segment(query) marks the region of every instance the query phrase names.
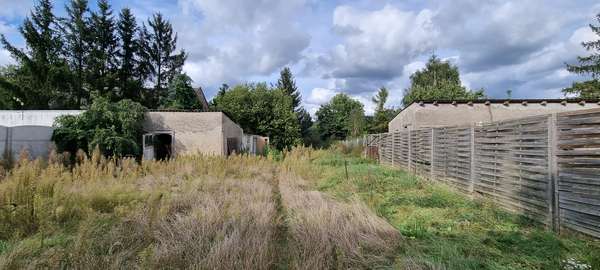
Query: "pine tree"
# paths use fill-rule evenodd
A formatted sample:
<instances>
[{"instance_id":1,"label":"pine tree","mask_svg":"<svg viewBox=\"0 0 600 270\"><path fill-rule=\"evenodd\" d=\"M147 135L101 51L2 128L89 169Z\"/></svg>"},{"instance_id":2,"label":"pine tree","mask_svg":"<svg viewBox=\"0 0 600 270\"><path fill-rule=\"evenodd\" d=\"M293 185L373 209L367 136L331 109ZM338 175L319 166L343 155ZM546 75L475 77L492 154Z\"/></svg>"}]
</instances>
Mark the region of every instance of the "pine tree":
<instances>
[{"instance_id":1,"label":"pine tree","mask_svg":"<svg viewBox=\"0 0 600 270\"><path fill-rule=\"evenodd\" d=\"M11 78L2 80L0 86L11 95L13 99L17 100L21 107L27 109L40 109L64 107L65 91L68 87L65 83L68 78L68 69L61 57L63 47L58 30L56 18L52 12L52 3L48 0L40 0L35 6L32 12L24 21L19 30L25 42L27 49L21 50L10 44L4 35L0 35L0 41L3 47L8 51L18 64L10 73Z\"/></svg>"},{"instance_id":2,"label":"pine tree","mask_svg":"<svg viewBox=\"0 0 600 270\"><path fill-rule=\"evenodd\" d=\"M160 104L160 100L166 98L167 94L166 88L168 84L176 74L180 73L187 56L183 50L175 54L177 39L176 33L173 33L172 25L158 13L148 20L149 30L144 24L142 27L142 53L143 63L148 73L148 78L154 85L152 94L147 99L146 103L149 108L156 108Z\"/></svg>"},{"instance_id":3,"label":"pine tree","mask_svg":"<svg viewBox=\"0 0 600 270\"><path fill-rule=\"evenodd\" d=\"M282 89L290 96L292 97L292 103L294 111L298 110L301 100L301 96L298 90L293 76L290 69L288 67L284 67L280 73L280 77L277 83L277 88Z\"/></svg>"},{"instance_id":4,"label":"pine tree","mask_svg":"<svg viewBox=\"0 0 600 270\"><path fill-rule=\"evenodd\" d=\"M594 41L582 42L582 46L588 51L593 52L588 56L581 56L577 58L580 64L581 65L571 65L567 64L567 70L574 73L582 75L591 75L592 79L584 82L575 82L571 87L563 89L563 93L566 95L574 95L579 98L592 99L596 99L600 98L600 39ZM592 24L588 25L597 36L600 36L600 25L596 26ZM600 24L600 14L596 14L596 19Z\"/></svg>"},{"instance_id":5,"label":"pine tree","mask_svg":"<svg viewBox=\"0 0 600 270\"><path fill-rule=\"evenodd\" d=\"M87 0L73 0L66 6L67 18L63 20L64 37L66 44L67 60L71 69L74 73L74 77L72 83L73 96L75 107L78 108L85 104L89 101L90 94L84 84L86 80L87 62L89 57L90 45L90 26L89 18L85 15L88 11L88 4Z\"/></svg>"},{"instance_id":6,"label":"pine tree","mask_svg":"<svg viewBox=\"0 0 600 270\"><path fill-rule=\"evenodd\" d=\"M91 49L88 58L89 71L88 76L88 80L93 90L105 97L114 99L118 94L113 92L113 88L116 87L116 68L117 64L116 59L118 48L118 40L115 34L116 28L111 8L106 0L98 0L98 12L93 12L91 17L90 30L91 40L90 45Z\"/></svg>"},{"instance_id":7,"label":"pine tree","mask_svg":"<svg viewBox=\"0 0 600 270\"><path fill-rule=\"evenodd\" d=\"M119 85L121 92L121 97L131 99L135 101L140 101L140 91L142 87L139 71L139 64L137 59L139 46L136 34L138 30L137 24L134 16L129 8L125 8L120 11L117 27L118 35L120 42L120 47L117 53L119 62L119 68L118 75Z\"/></svg>"}]
</instances>

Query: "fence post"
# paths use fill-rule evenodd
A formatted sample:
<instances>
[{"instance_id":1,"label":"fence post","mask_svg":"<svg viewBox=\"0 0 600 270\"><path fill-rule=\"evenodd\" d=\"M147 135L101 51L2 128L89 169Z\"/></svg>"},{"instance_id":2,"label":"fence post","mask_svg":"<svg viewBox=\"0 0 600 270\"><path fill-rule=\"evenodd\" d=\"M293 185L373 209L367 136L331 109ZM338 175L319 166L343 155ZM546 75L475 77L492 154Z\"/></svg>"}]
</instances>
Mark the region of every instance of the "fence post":
<instances>
[{"instance_id":1,"label":"fence post","mask_svg":"<svg viewBox=\"0 0 600 270\"><path fill-rule=\"evenodd\" d=\"M470 154L471 158L470 167L470 178L469 189L469 193L472 197L474 195L474 191L475 173L475 164L476 160L475 155L475 126L476 125L472 124L470 130Z\"/></svg>"},{"instance_id":2,"label":"fence post","mask_svg":"<svg viewBox=\"0 0 600 270\"><path fill-rule=\"evenodd\" d=\"M392 135L391 140L392 147L391 162L393 168L394 166L394 161L395 145L395 132L392 132L391 135Z\"/></svg>"},{"instance_id":3,"label":"fence post","mask_svg":"<svg viewBox=\"0 0 600 270\"><path fill-rule=\"evenodd\" d=\"M557 146L558 142L557 139L558 135L557 122L557 113L552 113L548 119L548 193L548 208L550 220L548 225L551 226L554 231L560 233L560 220L559 195L558 184L559 180L558 175L557 152Z\"/></svg>"},{"instance_id":4,"label":"fence post","mask_svg":"<svg viewBox=\"0 0 600 270\"><path fill-rule=\"evenodd\" d=\"M434 152L435 144L435 128L432 128L431 131L431 138L430 157L430 180L433 180L434 178L434 156L435 150Z\"/></svg>"},{"instance_id":5,"label":"fence post","mask_svg":"<svg viewBox=\"0 0 600 270\"><path fill-rule=\"evenodd\" d=\"M408 168L407 168L409 172L412 172L412 141L411 130L408 130L407 135L408 133Z\"/></svg>"}]
</instances>

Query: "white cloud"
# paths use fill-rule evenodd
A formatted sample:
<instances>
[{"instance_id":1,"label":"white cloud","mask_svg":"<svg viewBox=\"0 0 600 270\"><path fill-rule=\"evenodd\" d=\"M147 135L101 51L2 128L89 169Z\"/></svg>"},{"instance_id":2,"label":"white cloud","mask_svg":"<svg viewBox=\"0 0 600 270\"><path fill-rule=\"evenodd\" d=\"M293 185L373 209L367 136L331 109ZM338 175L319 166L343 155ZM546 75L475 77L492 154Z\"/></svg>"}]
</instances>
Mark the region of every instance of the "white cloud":
<instances>
[{"instance_id":1,"label":"white cloud","mask_svg":"<svg viewBox=\"0 0 600 270\"><path fill-rule=\"evenodd\" d=\"M14 61L10 55L9 52L3 49L0 49L0 67L4 66L8 64L13 64L14 62Z\"/></svg>"},{"instance_id":2,"label":"white cloud","mask_svg":"<svg viewBox=\"0 0 600 270\"><path fill-rule=\"evenodd\" d=\"M435 46L435 40L439 34L431 20L433 13L427 9L416 12L402 10L390 5L386 5L381 9L372 11L362 10L348 6L339 6L334 10L333 19L334 30L343 38L343 42L334 47L331 51L331 76L338 78L374 78L387 79L392 78L402 73L402 67L416 57L424 53L430 52Z\"/></svg>"},{"instance_id":3,"label":"white cloud","mask_svg":"<svg viewBox=\"0 0 600 270\"><path fill-rule=\"evenodd\" d=\"M10 19L26 15L30 9L33 5L33 1L29 0L0 0L0 17L8 18Z\"/></svg>"},{"instance_id":4,"label":"white cloud","mask_svg":"<svg viewBox=\"0 0 600 270\"><path fill-rule=\"evenodd\" d=\"M277 71L284 66L295 63L301 59L301 53L310 45L310 35L293 20L295 15L301 14L305 3L301 0L285 1L266 0L256 1L232 0L221 1L213 0L204 1L196 0L180 0L180 8L186 11L182 18L175 22L180 38L180 44L190 52L190 56L184 68L197 84L206 85L214 87L224 83L234 83L242 81L252 76L267 76Z\"/></svg>"}]
</instances>

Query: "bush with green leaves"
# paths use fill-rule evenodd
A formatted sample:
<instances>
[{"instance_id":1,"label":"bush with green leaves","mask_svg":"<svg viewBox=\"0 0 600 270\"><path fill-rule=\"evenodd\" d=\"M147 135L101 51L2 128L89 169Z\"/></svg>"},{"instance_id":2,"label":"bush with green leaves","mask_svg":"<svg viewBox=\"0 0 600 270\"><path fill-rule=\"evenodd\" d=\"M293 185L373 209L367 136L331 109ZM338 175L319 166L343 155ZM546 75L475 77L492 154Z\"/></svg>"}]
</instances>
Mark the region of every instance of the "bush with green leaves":
<instances>
[{"instance_id":1,"label":"bush with green leaves","mask_svg":"<svg viewBox=\"0 0 600 270\"><path fill-rule=\"evenodd\" d=\"M67 115L59 117L54 124L55 129L52 138L56 145L59 151L67 151L74 154L79 148L89 154L97 146L105 156L139 156L141 152L141 140L143 131L142 124L146 108L140 104L127 99L114 103L108 101L108 99L99 97L95 99L93 103L88 110L79 115Z\"/></svg>"}]
</instances>

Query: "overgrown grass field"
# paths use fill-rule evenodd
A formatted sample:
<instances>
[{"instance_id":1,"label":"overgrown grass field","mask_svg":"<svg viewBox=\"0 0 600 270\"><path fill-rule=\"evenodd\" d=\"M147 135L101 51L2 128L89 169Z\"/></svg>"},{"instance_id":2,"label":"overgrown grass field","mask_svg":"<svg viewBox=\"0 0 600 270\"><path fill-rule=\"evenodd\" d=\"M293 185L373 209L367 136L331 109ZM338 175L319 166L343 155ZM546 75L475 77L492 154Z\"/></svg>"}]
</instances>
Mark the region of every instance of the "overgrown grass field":
<instances>
[{"instance_id":1,"label":"overgrown grass field","mask_svg":"<svg viewBox=\"0 0 600 270\"><path fill-rule=\"evenodd\" d=\"M188 156L165 162L144 162L140 164L128 159L120 160L105 159L97 153L88 158L80 154L74 167L65 167L59 157L53 155L48 162L22 160L9 172L2 171L0 179L0 269L287 269L569 269L566 260L583 267L600 268L600 242L582 236L566 234L557 236L535 223L499 209L490 202L468 199L439 184L434 184L338 150L327 151L298 148L284 154L265 157L234 156L227 158L200 156Z\"/></svg>"},{"instance_id":2,"label":"overgrown grass field","mask_svg":"<svg viewBox=\"0 0 600 270\"><path fill-rule=\"evenodd\" d=\"M345 201L358 197L379 215L392 224L404 237L395 259L395 266L400 269L600 269L600 241L564 231L559 237L534 221L502 210L490 201L479 199L472 200L441 184L420 179L405 172L379 165L354 155L344 155L339 152L330 152L311 161L312 169L303 172L309 179L317 179L314 183L319 190Z\"/></svg>"}]
</instances>

